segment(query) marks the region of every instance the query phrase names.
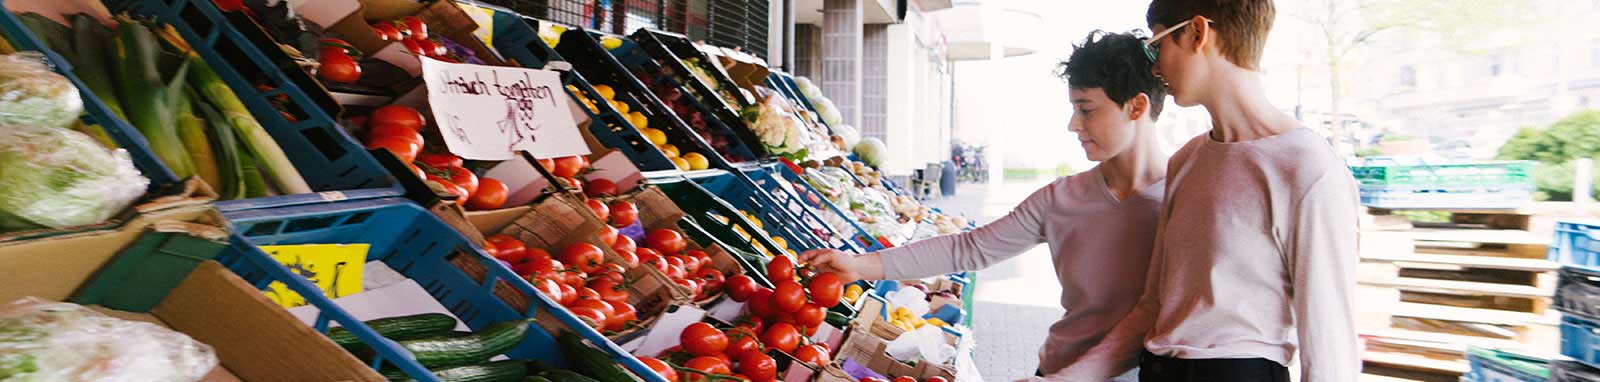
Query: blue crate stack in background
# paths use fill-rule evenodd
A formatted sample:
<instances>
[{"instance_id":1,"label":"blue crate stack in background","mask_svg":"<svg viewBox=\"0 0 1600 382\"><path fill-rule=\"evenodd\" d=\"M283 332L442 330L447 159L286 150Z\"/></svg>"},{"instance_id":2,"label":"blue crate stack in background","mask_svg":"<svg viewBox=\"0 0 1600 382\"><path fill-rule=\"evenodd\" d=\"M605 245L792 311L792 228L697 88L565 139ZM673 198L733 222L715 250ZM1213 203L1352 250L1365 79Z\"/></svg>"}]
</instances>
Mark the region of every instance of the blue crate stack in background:
<instances>
[{"instance_id":1,"label":"blue crate stack in background","mask_svg":"<svg viewBox=\"0 0 1600 382\"><path fill-rule=\"evenodd\" d=\"M1552 381L1600 381L1600 343L1600 222L1561 221L1557 223L1553 241L1549 250L1549 259L1560 263L1558 288L1554 300L1554 308L1564 313L1561 322L1561 354L1574 360L1552 363Z\"/></svg>"}]
</instances>

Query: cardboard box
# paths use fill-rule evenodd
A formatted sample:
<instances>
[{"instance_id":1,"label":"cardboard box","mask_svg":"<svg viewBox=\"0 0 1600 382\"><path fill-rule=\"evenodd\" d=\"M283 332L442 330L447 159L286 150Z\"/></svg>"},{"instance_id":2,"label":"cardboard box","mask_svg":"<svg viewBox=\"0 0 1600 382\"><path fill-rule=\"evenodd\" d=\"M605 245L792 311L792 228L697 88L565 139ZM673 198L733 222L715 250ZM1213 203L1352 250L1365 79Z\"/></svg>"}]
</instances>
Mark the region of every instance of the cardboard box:
<instances>
[{"instance_id":1,"label":"cardboard box","mask_svg":"<svg viewBox=\"0 0 1600 382\"><path fill-rule=\"evenodd\" d=\"M937 375L951 381L955 381L955 368L951 365L944 365L920 360L913 365L900 362L886 353L888 341L878 337L865 328L853 326L846 337L844 344L837 351L833 358L834 362L817 374L817 382L854 382L857 378L852 378L844 372L841 366L845 360L852 360L856 363L892 379L901 376L913 377L920 381Z\"/></svg>"},{"instance_id":2,"label":"cardboard box","mask_svg":"<svg viewBox=\"0 0 1600 382\"><path fill-rule=\"evenodd\" d=\"M112 313L118 316L158 322L214 347L222 366L207 377L207 381L275 382L280 381L383 381L381 376L325 337L299 321L256 289L215 261L205 261L192 271L153 308L146 312ZM0 245L0 278L0 300L8 302L27 296L59 301L68 300L106 264L111 262L125 248L159 226L175 227L196 224L215 213L206 209L181 209L137 216L121 227Z\"/></svg>"},{"instance_id":3,"label":"cardboard box","mask_svg":"<svg viewBox=\"0 0 1600 382\"><path fill-rule=\"evenodd\" d=\"M856 318L850 323L851 331L845 342L850 342L850 337L856 336L858 329L863 336L869 335L881 341L892 341L907 331L891 324L884 319L885 312L888 306L883 300L870 296L864 296ZM945 339L950 346L958 348L961 338L945 331Z\"/></svg>"}]
</instances>

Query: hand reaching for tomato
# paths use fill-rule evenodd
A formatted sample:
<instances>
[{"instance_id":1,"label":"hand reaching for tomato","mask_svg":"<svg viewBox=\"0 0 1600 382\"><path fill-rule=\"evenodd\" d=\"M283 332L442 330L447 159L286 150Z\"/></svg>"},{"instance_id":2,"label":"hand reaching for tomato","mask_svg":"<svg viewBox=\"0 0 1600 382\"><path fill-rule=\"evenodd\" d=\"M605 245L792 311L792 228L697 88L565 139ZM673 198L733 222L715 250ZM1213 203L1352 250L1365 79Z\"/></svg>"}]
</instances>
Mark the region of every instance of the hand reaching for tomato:
<instances>
[{"instance_id":1,"label":"hand reaching for tomato","mask_svg":"<svg viewBox=\"0 0 1600 382\"><path fill-rule=\"evenodd\" d=\"M848 284L860 280L878 280L884 278L882 259L877 252L860 255L856 255L833 249L817 249L804 252L800 256L801 261L818 272L831 272L837 276L841 284Z\"/></svg>"}]
</instances>

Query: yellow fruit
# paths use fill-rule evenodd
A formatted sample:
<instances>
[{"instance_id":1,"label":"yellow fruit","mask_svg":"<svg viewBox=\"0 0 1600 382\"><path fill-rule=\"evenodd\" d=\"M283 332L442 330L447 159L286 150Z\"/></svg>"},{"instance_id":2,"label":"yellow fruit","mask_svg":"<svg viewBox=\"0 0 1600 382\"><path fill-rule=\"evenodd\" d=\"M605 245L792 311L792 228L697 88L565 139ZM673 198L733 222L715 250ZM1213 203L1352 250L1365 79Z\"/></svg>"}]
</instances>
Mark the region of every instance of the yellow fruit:
<instances>
[{"instance_id":1,"label":"yellow fruit","mask_svg":"<svg viewBox=\"0 0 1600 382\"><path fill-rule=\"evenodd\" d=\"M627 114L627 118L631 124L633 124L635 128L639 129L643 129L648 128L648 119L641 113L637 111L632 111Z\"/></svg>"},{"instance_id":2,"label":"yellow fruit","mask_svg":"<svg viewBox=\"0 0 1600 382\"><path fill-rule=\"evenodd\" d=\"M893 314L897 317L910 317L911 313L908 308L902 307L898 307L893 310Z\"/></svg>"},{"instance_id":3,"label":"yellow fruit","mask_svg":"<svg viewBox=\"0 0 1600 382\"><path fill-rule=\"evenodd\" d=\"M682 158L688 162L692 170L704 170L709 168L709 163L707 158L701 154L692 152L683 155Z\"/></svg>"},{"instance_id":4,"label":"yellow fruit","mask_svg":"<svg viewBox=\"0 0 1600 382\"><path fill-rule=\"evenodd\" d=\"M658 146L658 147L668 158L673 159L680 159L680 153L679 149L675 146L671 144L663 144ZM685 165L679 167L687 167L687 162L685 162Z\"/></svg>"},{"instance_id":5,"label":"yellow fruit","mask_svg":"<svg viewBox=\"0 0 1600 382\"><path fill-rule=\"evenodd\" d=\"M615 92L613 88L607 85L603 84L596 84L592 86L599 94L603 98L607 100L614 100L615 96Z\"/></svg>"},{"instance_id":6,"label":"yellow fruit","mask_svg":"<svg viewBox=\"0 0 1600 382\"><path fill-rule=\"evenodd\" d=\"M902 320L903 321L893 321L893 325L903 330L908 331L914 331L915 327L911 325L911 324L907 322Z\"/></svg>"},{"instance_id":7,"label":"yellow fruit","mask_svg":"<svg viewBox=\"0 0 1600 382\"><path fill-rule=\"evenodd\" d=\"M935 326L940 327L944 327L948 325L947 323L940 319L936 317L932 318L928 318L926 321L926 324Z\"/></svg>"},{"instance_id":8,"label":"yellow fruit","mask_svg":"<svg viewBox=\"0 0 1600 382\"><path fill-rule=\"evenodd\" d=\"M914 328L920 328L927 324L925 320L921 318L915 318L915 317L910 320L910 322Z\"/></svg>"},{"instance_id":9,"label":"yellow fruit","mask_svg":"<svg viewBox=\"0 0 1600 382\"><path fill-rule=\"evenodd\" d=\"M628 113L630 109L628 104L620 101L611 100L607 102L609 102L612 106L619 113Z\"/></svg>"},{"instance_id":10,"label":"yellow fruit","mask_svg":"<svg viewBox=\"0 0 1600 382\"><path fill-rule=\"evenodd\" d=\"M599 111L598 107L590 100L586 97L582 97L580 96L579 100L581 104L583 104L586 108L592 112L596 113L600 112Z\"/></svg>"},{"instance_id":11,"label":"yellow fruit","mask_svg":"<svg viewBox=\"0 0 1600 382\"><path fill-rule=\"evenodd\" d=\"M670 160L680 171L689 171L689 166L688 162L681 158L677 157L671 157Z\"/></svg>"},{"instance_id":12,"label":"yellow fruit","mask_svg":"<svg viewBox=\"0 0 1600 382\"><path fill-rule=\"evenodd\" d=\"M645 127L640 130L642 135L653 145L663 145L667 143L667 137L663 130Z\"/></svg>"},{"instance_id":13,"label":"yellow fruit","mask_svg":"<svg viewBox=\"0 0 1600 382\"><path fill-rule=\"evenodd\" d=\"M600 42L603 48L610 50L619 48L622 44L622 42L618 37L607 36L602 38Z\"/></svg>"},{"instance_id":14,"label":"yellow fruit","mask_svg":"<svg viewBox=\"0 0 1600 382\"><path fill-rule=\"evenodd\" d=\"M844 291L845 295L849 295L853 294L858 296L865 291L863 289L859 284L851 284L846 287Z\"/></svg>"},{"instance_id":15,"label":"yellow fruit","mask_svg":"<svg viewBox=\"0 0 1600 382\"><path fill-rule=\"evenodd\" d=\"M787 249L789 246L785 239L779 236L773 236L772 238L773 242L779 246L779 247ZM754 220L756 221L759 229L759 224L760 220Z\"/></svg>"}]
</instances>

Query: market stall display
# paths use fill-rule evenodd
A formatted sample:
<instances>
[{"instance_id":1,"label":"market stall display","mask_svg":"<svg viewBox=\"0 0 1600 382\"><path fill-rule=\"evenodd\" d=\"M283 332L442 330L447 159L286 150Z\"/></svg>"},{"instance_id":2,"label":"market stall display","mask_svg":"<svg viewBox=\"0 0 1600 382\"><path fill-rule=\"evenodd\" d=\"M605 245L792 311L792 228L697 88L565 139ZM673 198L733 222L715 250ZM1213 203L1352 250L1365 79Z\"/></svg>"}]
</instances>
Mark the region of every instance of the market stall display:
<instances>
[{"instance_id":1,"label":"market stall display","mask_svg":"<svg viewBox=\"0 0 1600 382\"><path fill-rule=\"evenodd\" d=\"M562 27L490 7L445 1L423 4L366 2L340 17L248 2L238 9L204 0L118 1L114 27L85 15L66 18L6 15L0 27L67 75L49 73L36 57L16 53L0 79L24 98L0 102L9 134L0 156L26 168L0 167L0 178L33 180L0 192L0 227L40 231L0 242L0 261L29 263L6 248L62 250L52 236L124 227L118 213L137 216L161 209L134 208L150 186L182 188L182 198L157 201L212 209L203 240L159 240L196 251L192 256L123 256L105 266L79 267L108 281L86 283L70 302L140 312L162 303L166 294L119 286L146 281L171 288L190 274L236 279L237 290L217 296L248 301L275 321L256 335L292 334L318 369L337 369L344 380L485 381L592 380L601 382L698 380L739 377L755 381L821 379L848 360L886 377L900 372L844 350L851 336L896 340L850 328L864 316L881 317L907 339L920 327L958 327L959 317L915 317L863 306L885 297L868 283L848 283L795 262L800 251L827 247L858 253L902 242L942 216L879 185L871 173L844 162L849 148L787 84L742 88L700 47L679 35L643 29L624 37ZM409 70L423 58L482 65L556 69L579 126L544 126L581 131L590 155L485 161L463 159L444 145L419 73ZM180 353L167 359L206 361L158 371L202 375L216 366L204 356L206 346L244 381L317 380L274 374L239 358L242 346L173 321L159 336L197 340L142 344ZM638 346L668 335L677 345L644 354ZM490 13L493 44L470 17ZM118 47L115 57L93 57L94 42ZM163 222L156 231L199 230L198 226ZM86 109L93 124L69 127ZM28 350L52 368L53 353ZM0 360L17 349L0 339ZM136 371L117 377L170 379ZM962 301L929 299L943 308ZM295 353L270 343L270 351Z\"/></svg>"}]
</instances>

